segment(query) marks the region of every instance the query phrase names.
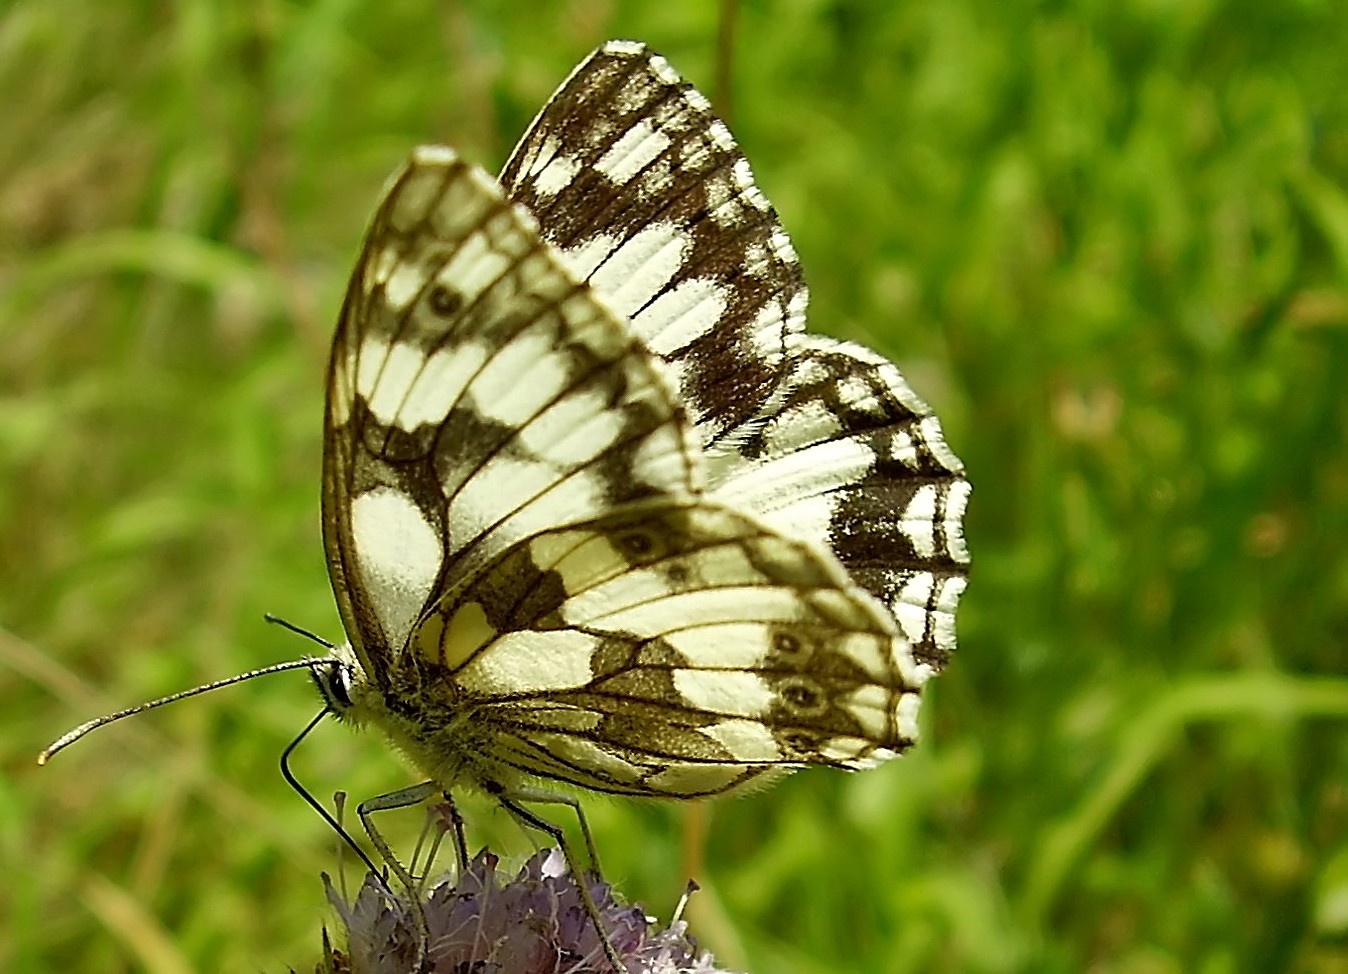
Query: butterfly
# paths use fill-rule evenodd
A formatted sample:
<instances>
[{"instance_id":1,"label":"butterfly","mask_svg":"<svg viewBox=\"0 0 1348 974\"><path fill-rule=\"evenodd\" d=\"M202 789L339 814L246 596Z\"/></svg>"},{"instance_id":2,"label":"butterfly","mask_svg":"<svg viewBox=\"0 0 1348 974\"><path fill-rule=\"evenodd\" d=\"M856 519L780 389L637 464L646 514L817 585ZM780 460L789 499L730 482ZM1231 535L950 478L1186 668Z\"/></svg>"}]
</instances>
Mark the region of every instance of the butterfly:
<instances>
[{"instance_id":1,"label":"butterfly","mask_svg":"<svg viewBox=\"0 0 1348 974\"><path fill-rule=\"evenodd\" d=\"M322 524L330 574L347 637L324 686L338 716L382 729L436 787L478 786L498 796L528 798L551 781L616 794L685 799L729 793L809 764L866 768L904 751L916 738L919 688L954 648L954 612L968 566L960 523L970 487L930 411L887 360L866 348L804 333L806 291L794 249L724 123L664 59L638 43L614 41L585 60L540 112L496 181L445 146L420 147L391 182L369 228L342 310L330 360L324 440Z\"/></svg>"},{"instance_id":2,"label":"butterfly","mask_svg":"<svg viewBox=\"0 0 1348 974\"><path fill-rule=\"evenodd\" d=\"M707 100L643 43L610 41L581 63L536 116L497 179L443 146L420 146L390 182L368 229L340 314L327 372L321 520L329 574L347 639L312 668L329 711L348 723L379 728L425 777L425 783L362 803L361 815L386 861L410 882L367 815L466 787L484 790L531 824L548 827L525 806L538 801L576 802L563 787L683 801L745 790L807 765L867 769L906 750L917 738L920 688L955 649L955 613L969 566L961 523L971 487L930 409L876 351L804 331L808 295L795 250L736 143Z\"/></svg>"}]
</instances>

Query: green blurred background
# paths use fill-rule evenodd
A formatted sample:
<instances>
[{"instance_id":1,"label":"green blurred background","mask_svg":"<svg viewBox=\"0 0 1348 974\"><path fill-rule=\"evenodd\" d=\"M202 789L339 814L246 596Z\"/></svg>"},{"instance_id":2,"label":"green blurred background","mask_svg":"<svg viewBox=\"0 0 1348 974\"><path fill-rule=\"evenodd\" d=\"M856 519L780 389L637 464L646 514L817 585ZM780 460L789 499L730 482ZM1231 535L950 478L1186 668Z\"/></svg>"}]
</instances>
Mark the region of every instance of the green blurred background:
<instances>
[{"instance_id":1,"label":"green blurred background","mask_svg":"<svg viewBox=\"0 0 1348 974\"><path fill-rule=\"evenodd\" d=\"M684 809L596 799L587 805L610 878L667 917L691 866L705 860L694 926L729 964L753 972L1121 972L1348 971L1348 450L1348 83L1348 7L1333 0L1142 0L664 3L431 3L10 0L0 5L0 830L0 969L7 971L276 971L313 965L326 912L318 872L337 868L331 832L279 779L276 757L319 704L303 672L258 681L104 730L39 772L32 759L49 739L85 717L311 649L261 620L267 610L338 638L317 528L323 363L345 280L382 182L415 143L447 140L492 169L571 65L608 36L644 38L710 94L728 68L735 131L797 244L813 290L813 329L868 342L895 358L938 412L975 485L967 529L975 566L960 620L961 651L929 694L923 745L903 760L859 776L816 771L689 819ZM321 728L295 762L315 794L368 796L411 781L378 739ZM519 862L533 845L500 813L469 803L473 837ZM410 842L421 816L393 814L393 841ZM728 62L717 38L735 16Z\"/></svg>"}]
</instances>

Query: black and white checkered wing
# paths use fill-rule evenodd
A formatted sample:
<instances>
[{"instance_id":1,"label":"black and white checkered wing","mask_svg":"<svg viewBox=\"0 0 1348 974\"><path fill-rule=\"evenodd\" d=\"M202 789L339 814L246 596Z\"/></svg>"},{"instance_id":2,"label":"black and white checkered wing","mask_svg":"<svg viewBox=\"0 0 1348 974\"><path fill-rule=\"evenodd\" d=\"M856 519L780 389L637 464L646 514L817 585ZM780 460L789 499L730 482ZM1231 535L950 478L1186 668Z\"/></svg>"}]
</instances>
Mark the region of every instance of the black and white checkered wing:
<instances>
[{"instance_id":1,"label":"black and white checkered wing","mask_svg":"<svg viewBox=\"0 0 1348 974\"><path fill-rule=\"evenodd\" d=\"M768 401L786 376L792 345L803 330L807 295L795 252L770 203L755 185L750 165L705 97L679 76L665 59L637 42L613 41L593 53L554 94L523 137L500 176L507 193L535 213L545 237L561 251L577 275L589 281L667 364L704 447L731 435Z\"/></svg>"},{"instance_id":2,"label":"black and white checkered wing","mask_svg":"<svg viewBox=\"0 0 1348 974\"><path fill-rule=\"evenodd\" d=\"M970 490L962 464L945 443L940 423L891 362L866 347L808 334L794 359L791 376L743 437L714 449L706 456L712 495L757 513L768 523L821 544L834 554L855 581L889 607L918 659L940 669L956 646L955 611L965 585L969 559L961 525Z\"/></svg>"},{"instance_id":3,"label":"black and white checkered wing","mask_svg":"<svg viewBox=\"0 0 1348 974\"><path fill-rule=\"evenodd\" d=\"M698 499L670 497L638 502L586 522L543 532L506 551L471 581L450 591L417 630L411 649L421 671L441 673L472 718L482 757L491 761L496 778L545 778L612 793L686 799L730 792L807 764L867 768L906 749L917 736L918 691L931 670L918 664L881 605L853 585L831 556L733 509Z\"/></svg>"},{"instance_id":4,"label":"black and white checkered wing","mask_svg":"<svg viewBox=\"0 0 1348 974\"><path fill-rule=\"evenodd\" d=\"M561 264L528 213L504 198L493 178L442 147L422 147L394 179L373 220L344 304L330 361L324 447L323 522L330 572L346 630L368 675L378 683L388 680L388 656L402 648L420 612L457 578L539 529L596 516L628 500L671 491L685 494L699 488L701 457L688 440L686 420L656 362L623 322Z\"/></svg>"},{"instance_id":5,"label":"black and white checkered wing","mask_svg":"<svg viewBox=\"0 0 1348 974\"><path fill-rule=\"evenodd\" d=\"M832 551L858 583L890 607L921 660L941 666L955 646L954 616L969 564L961 527L969 486L958 458L945 445L938 422L889 361L861 346L803 334L807 293L792 244L726 127L700 95L662 57L640 44L618 41L605 45L579 66L537 117L502 173L509 194L538 214L545 235L616 309L630 316L639 335L671 368L710 461L712 492Z\"/></svg>"}]
</instances>

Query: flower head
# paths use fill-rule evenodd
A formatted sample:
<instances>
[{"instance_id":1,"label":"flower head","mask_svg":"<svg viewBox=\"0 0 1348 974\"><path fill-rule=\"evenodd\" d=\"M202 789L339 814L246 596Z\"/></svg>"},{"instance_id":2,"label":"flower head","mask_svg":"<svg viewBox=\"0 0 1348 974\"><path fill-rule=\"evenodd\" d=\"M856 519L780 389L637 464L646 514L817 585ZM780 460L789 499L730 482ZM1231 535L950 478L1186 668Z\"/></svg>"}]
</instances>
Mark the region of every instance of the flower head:
<instances>
[{"instance_id":1,"label":"flower head","mask_svg":"<svg viewBox=\"0 0 1348 974\"><path fill-rule=\"evenodd\" d=\"M429 935L423 974L585 974L611 971L597 927L587 912L576 879L567 871L562 853L553 848L533 855L513 879L501 877L498 857L483 849L455 882L438 882L422 900ZM418 950L416 909L405 891L389 892L372 874L349 904L324 876L329 897L345 929L345 950L335 950L326 944L319 974L409 974ZM586 881L605 935L630 974L720 974L708 953L699 950L681 919L662 929L638 907L619 904L608 884L590 876Z\"/></svg>"}]
</instances>

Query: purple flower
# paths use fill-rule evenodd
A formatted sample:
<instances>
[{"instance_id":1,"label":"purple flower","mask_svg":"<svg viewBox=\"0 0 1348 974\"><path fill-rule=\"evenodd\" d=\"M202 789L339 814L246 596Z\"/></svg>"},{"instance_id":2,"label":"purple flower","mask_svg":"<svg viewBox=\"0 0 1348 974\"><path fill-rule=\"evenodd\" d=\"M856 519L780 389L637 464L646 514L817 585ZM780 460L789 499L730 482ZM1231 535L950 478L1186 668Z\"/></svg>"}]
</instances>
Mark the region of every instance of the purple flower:
<instances>
[{"instance_id":1,"label":"purple flower","mask_svg":"<svg viewBox=\"0 0 1348 974\"><path fill-rule=\"evenodd\" d=\"M567 870L561 850L554 849L537 852L512 880L498 873L498 857L483 849L454 884L447 879L432 888L422 902L430 935L423 974L612 974L597 928L587 912L576 882ZM322 974L409 974L417 952L416 912L405 891L387 892L375 877L369 875L352 903L346 903L325 875L328 895L345 929L343 951L329 946L325 929L325 957L316 970ZM700 951L681 919L662 929L638 907L620 905L608 884L591 877L588 888L598 911L604 932L629 974L723 974L705 951Z\"/></svg>"}]
</instances>

